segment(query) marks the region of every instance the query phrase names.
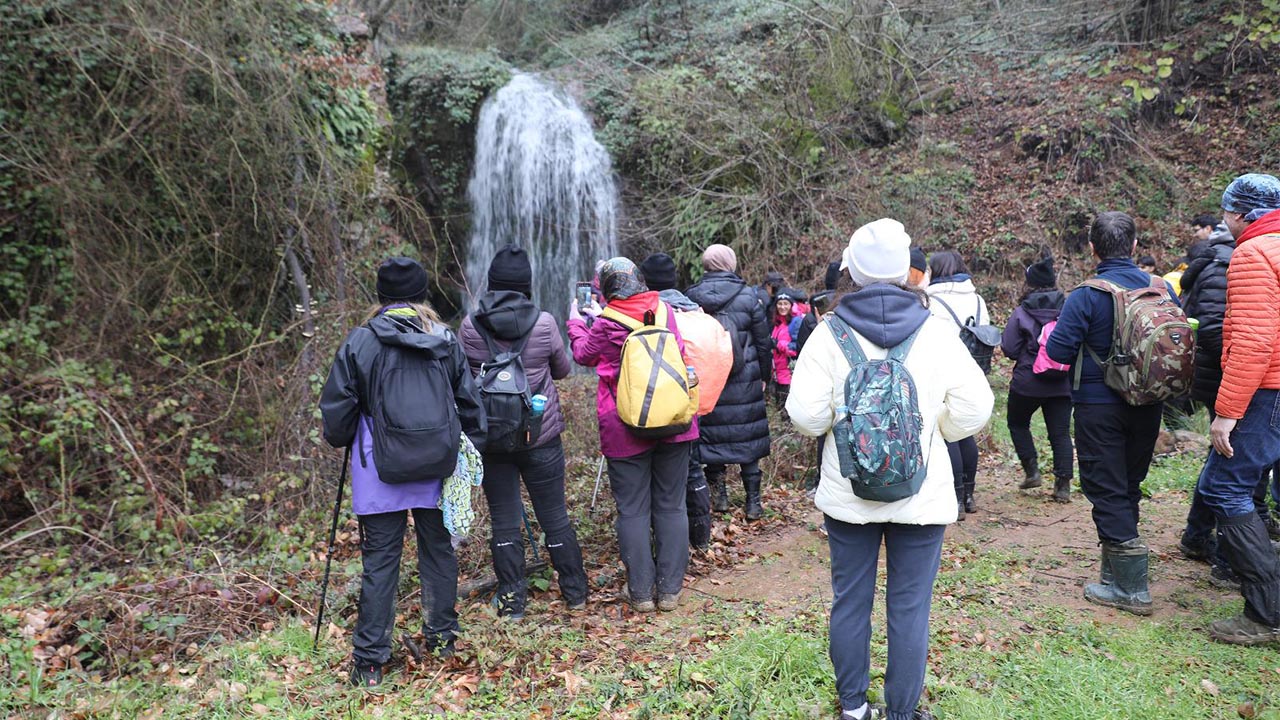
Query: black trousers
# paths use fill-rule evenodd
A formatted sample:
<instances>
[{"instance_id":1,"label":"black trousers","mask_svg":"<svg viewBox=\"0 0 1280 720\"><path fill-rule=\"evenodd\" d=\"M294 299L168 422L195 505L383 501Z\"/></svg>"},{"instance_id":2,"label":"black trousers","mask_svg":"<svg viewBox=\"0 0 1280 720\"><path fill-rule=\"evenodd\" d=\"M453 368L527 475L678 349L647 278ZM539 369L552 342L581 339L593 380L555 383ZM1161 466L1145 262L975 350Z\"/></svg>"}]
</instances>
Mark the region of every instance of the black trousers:
<instances>
[{"instance_id":1,"label":"black trousers","mask_svg":"<svg viewBox=\"0 0 1280 720\"><path fill-rule=\"evenodd\" d=\"M1076 444L1082 489L1093 506L1092 514L1100 541L1111 543L1123 543L1138 537L1140 486L1149 469L1162 420L1162 404L1135 406L1124 404L1075 404L1074 409Z\"/></svg>"},{"instance_id":2,"label":"black trousers","mask_svg":"<svg viewBox=\"0 0 1280 720\"><path fill-rule=\"evenodd\" d=\"M407 510L359 516L363 570L357 623L353 638L353 659L358 665L385 664L390 658L400 566L407 521ZM439 649L455 637L459 628L455 606L457 594L458 565L449 533L444 525L442 512L437 509L413 509L424 623L423 632L430 650Z\"/></svg>"},{"instance_id":3,"label":"black trousers","mask_svg":"<svg viewBox=\"0 0 1280 720\"><path fill-rule=\"evenodd\" d=\"M1031 421L1035 411L1040 410L1047 430L1053 457L1053 473L1056 478L1071 479L1073 475L1074 460L1070 427L1072 404L1069 397L1036 397L1023 395L1010 391L1008 395L1007 412L1007 426L1018 457L1024 467L1035 467L1039 461L1031 430Z\"/></svg>"}]
</instances>

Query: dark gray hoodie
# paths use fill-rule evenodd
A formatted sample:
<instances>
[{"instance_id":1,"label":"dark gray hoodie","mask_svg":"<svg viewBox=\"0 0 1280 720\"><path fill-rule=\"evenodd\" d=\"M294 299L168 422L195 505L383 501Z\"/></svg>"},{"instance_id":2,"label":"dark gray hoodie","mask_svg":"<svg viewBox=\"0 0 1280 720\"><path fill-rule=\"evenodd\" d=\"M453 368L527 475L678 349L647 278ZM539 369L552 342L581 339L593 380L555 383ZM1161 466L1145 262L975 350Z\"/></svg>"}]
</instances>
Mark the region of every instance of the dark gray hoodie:
<instances>
[{"instance_id":1,"label":"dark gray hoodie","mask_svg":"<svg viewBox=\"0 0 1280 720\"><path fill-rule=\"evenodd\" d=\"M881 348L891 348L903 342L930 317L930 312L923 304L919 295L895 286L884 284L873 284L853 293L842 296L835 310L835 314L866 339Z\"/></svg>"}]
</instances>

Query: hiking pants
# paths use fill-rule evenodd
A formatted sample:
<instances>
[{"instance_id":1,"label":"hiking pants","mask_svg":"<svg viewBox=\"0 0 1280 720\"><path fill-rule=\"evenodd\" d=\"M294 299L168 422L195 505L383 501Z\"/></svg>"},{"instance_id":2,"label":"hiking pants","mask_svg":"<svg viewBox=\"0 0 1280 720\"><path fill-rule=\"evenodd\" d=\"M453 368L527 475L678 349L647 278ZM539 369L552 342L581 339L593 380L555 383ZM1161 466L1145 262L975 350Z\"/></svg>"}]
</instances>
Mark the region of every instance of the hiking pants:
<instances>
[{"instance_id":1,"label":"hiking pants","mask_svg":"<svg viewBox=\"0 0 1280 720\"><path fill-rule=\"evenodd\" d=\"M689 542L691 547L705 549L709 545L712 520L711 519L710 492L701 461L699 441L691 441L686 494L686 506L688 521Z\"/></svg>"},{"instance_id":2,"label":"hiking pants","mask_svg":"<svg viewBox=\"0 0 1280 720\"><path fill-rule=\"evenodd\" d=\"M975 436L970 436L954 442L945 442L952 465L954 486L957 502L963 502L966 495L973 495L976 484L976 474L978 463L979 453Z\"/></svg>"},{"instance_id":3,"label":"hiking pants","mask_svg":"<svg viewBox=\"0 0 1280 720\"><path fill-rule=\"evenodd\" d=\"M1009 391L1007 406L1007 426L1017 455L1024 468L1037 467L1038 457L1031 430L1031 421L1035 411L1040 410L1046 427L1053 458L1053 473L1055 478L1072 479L1074 472L1073 448L1070 431L1072 404L1069 397L1036 397L1023 395Z\"/></svg>"},{"instance_id":4,"label":"hiking pants","mask_svg":"<svg viewBox=\"0 0 1280 720\"><path fill-rule=\"evenodd\" d=\"M836 675L836 688L843 710L854 711L866 701L870 677L871 620L880 547L885 545L887 574L886 597L888 655L883 691L890 720L911 720L924 685L929 641L929 618L933 585L939 566L945 525L850 524L825 516L830 551L833 595L829 636L829 651Z\"/></svg>"},{"instance_id":5,"label":"hiking pants","mask_svg":"<svg viewBox=\"0 0 1280 720\"><path fill-rule=\"evenodd\" d=\"M527 491L538 523L544 535L550 560L557 573L560 590L567 604L572 605L586 601L587 579L575 530L568 515L565 494L565 457L561 438L557 436L552 442L520 452L483 454L485 479L482 486L490 512L492 531L490 545L498 587L497 595L501 610L523 612L527 590L525 574L524 509L521 493L521 479Z\"/></svg>"},{"instance_id":6,"label":"hiking pants","mask_svg":"<svg viewBox=\"0 0 1280 720\"><path fill-rule=\"evenodd\" d=\"M383 665L390 659L401 558L407 522L407 510L358 516L361 538L361 555L363 567L357 623L353 637L353 659L357 665ZM459 628L455 606L459 566L440 509L413 509L424 623L423 630L427 647L433 650L441 648L455 637Z\"/></svg>"},{"instance_id":7,"label":"hiking pants","mask_svg":"<svg viewBox=\"0 0 1280 720\"><path fill-rule=\"evenodd\" d=\"M617 508L616 529L620 554L626 569L631 598L638 601L655 599L655 593L674 594L681 592L689 559L688 519L686 512L686 488L691 442L658 443L651 449L635 456L607 459L610 486Z\"/></svg>"},{"instance_id":8,"label":"hiking pants","mask_svg":"<svg viewBox=\"0 0 1280 720\"><path fill-rule=\"evenodd\" d=\"M1101 542L1119 544L1139 537L1138 525L1141 484L1149 469L1162 420L1162 407L1160 403L1142 406L1131 406L1127 404L1081 404L1074 405L1074 422L1081 488L1093 506L1092 515Z\"/></svg>"},{"instance_id":9,"label":"hiking pants","mask_svg":"<svg viewBox=\"0 0 1280 720\"><path fill-rule=\"evenodd\" d=\"M1280 627L1280 561L1272 549L1253 499L1263 469L1280 461L1280 390L1260 389L1255 392L1243 418L1239 420L1230 437L1234 456L1227 458L1213 449L1201 473L1197 487L1205 503L1217 518L1220 549L1231 567L1240 576L1246 616L1271 627Z\"/></svg>"}]
</instances>

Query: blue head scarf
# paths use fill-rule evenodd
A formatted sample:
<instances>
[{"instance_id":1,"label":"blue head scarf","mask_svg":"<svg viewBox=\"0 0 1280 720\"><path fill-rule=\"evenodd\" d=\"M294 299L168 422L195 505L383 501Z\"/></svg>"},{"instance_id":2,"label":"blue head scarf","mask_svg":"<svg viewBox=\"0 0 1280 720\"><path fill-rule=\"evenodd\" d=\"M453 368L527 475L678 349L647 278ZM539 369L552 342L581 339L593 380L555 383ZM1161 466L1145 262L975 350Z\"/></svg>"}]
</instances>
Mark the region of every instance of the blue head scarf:
<instances>
[{"instance_id":1,"label":"blue head scarf","mask_svg":"<svg viewBox=\"0 0 1280 720\"><path fill-rule=\"evenodd\" d=\"M1227 211L1241 214L1246 222L1252 222L1266 214L1280 208L1280 179L1268 174L1248 173L1235 178L1224 191L1222 202L1222 208Z\"/></svg>"}]
</instances>

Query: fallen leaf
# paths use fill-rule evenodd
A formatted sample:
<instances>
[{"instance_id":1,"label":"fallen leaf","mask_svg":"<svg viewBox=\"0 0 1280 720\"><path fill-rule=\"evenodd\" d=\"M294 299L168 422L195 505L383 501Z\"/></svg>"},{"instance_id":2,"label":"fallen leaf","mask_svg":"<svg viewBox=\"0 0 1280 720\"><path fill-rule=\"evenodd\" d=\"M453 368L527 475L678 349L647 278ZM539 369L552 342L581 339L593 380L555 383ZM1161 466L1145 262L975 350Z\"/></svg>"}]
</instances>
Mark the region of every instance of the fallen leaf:
<instances>
[{"instance_id":1,"label":"fallen leaf","mask_svg":"<svg viewBox=\"0 0 1280 720\"><path fill-rule=\"evenodd\" d=\"M1220 690L1216 684L1207 679L1201 679L1200 685L1203 690L1212 696L1217 696L1220 694Z\"/></svg>"}]
</instances>

